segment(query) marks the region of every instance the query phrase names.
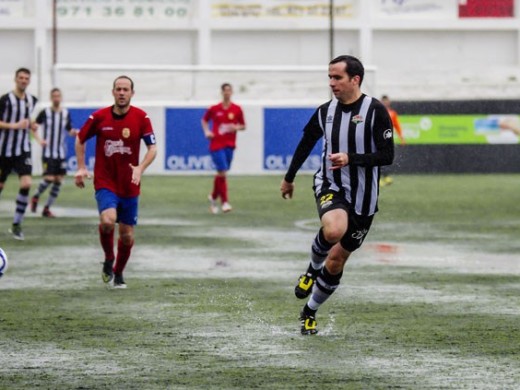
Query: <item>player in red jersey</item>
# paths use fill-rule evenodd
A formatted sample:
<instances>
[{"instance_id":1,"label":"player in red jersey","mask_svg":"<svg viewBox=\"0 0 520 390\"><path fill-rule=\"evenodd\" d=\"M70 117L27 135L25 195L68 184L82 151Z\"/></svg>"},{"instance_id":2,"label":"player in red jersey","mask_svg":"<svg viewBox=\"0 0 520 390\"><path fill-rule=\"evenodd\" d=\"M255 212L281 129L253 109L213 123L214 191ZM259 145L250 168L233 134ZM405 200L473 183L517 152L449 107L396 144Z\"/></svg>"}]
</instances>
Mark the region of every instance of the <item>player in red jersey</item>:
<instances>
[{"instance_id":1,"label":"player in red jersey","mask_svg":"<svg viewBox=\"0 0 520 390\"><path fill-rule=\"evenodd\" d=\"M129 258L134 241L134 227L137 223L138 197L140 193L140 183L142 174L155 158L157 151L155 137L149 116L142 110L129 104L134 94L134 82L127 76L119 76L114 80L112 93L115 100L114 105L94 112L82 127L76 139L75 145L78 167L74 183L80 188L85 188L84 178L91 178L85 163L85 142L96 135L95 165L94 170L94 184L100 219L99 232L100 240L105 256L102 274L103 281L114 288L126 288L123 276L123 271ZM114 253L114 233L116 221L119 225L119 237L116 257ZM142 138L148 148L143 160L139 163L140 142Z\"/></svg>"},{"instance_id":2,"label":"player in red jersey","mask_svg":"<svg viewBox=\"0 0 520 390\"><path fill-rule=\"evenodd\" d=\"M226 173L230 168L236 143L236 137L237 131L245 130L245 125L244 116L241 107L231 102L231 97L233 92L232 87L228 82L221 85L222 102L210 107L205 113L201 121L205 137L210 140L209 148L212 159L217 171L214 181L213 191L208 197L210 204L210 211L215 214L218 212L217 200L220 196L222 212L230 212L232 208L228 201L228 197ZM209 122L212 121L212 130L209 129Z\"/></svg>"}]
</instances>

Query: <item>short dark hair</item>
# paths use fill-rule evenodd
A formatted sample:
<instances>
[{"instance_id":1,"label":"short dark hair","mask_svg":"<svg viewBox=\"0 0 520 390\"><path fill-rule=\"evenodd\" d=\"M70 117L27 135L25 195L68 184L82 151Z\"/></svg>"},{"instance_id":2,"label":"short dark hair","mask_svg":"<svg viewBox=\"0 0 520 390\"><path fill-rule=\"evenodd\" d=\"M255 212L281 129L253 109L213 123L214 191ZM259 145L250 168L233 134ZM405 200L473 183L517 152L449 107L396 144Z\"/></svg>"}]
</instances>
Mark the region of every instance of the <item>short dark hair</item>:
<instances>
[{"instance_id":1,"label":"short dark hair","mask_svg":"<svg viewBox=\"0 0 520 390\"><path fill-rule=\"evenodd\" d=\"M221 91L224 91L225 88L228 87L232 88L232 85L230 83L226 82L227 83L223 83L221 86Z\"/></svg>"},{"instance_id":2,"label":"short dark hair","mask_svg":"<svg viewBox=\"0 0 520 390\"><path fill-rule=\"evenodd\" d=\"M61 90L59 88L55 87L51 89L50 93L51 95L56 92L62 93L61 92Z\"/></svg>"},{"instance_id":3,"label":"short dark hair","mask_svg":"<svg viewBox=\"0 0 520 390\"><path fill-rule=\"evenodd\" d=\"M27 68L21 67L22 68L18 68L15 73L15 77L16 77L20 74L18 73L25 73L31 75L31 71Z\"/></svg>"},{"instance_id":4,"label":"short dark hair","mask_svg":"<svg viewBox=\"0 0 520 390\"><path fill-rule=\"evenodd\" d=\"M359 76L360 78L359 87L362 84L364 76L364 67L360 60L354 56L348 55L342 55L337 57L330 61L329 65L335 64L340 62L344 62L346 66L346 72L349 76L351 78L355 76Z\"/></svg>"},{"instance_id":5,"label":"short dark hair","mask_svg":"<svg viewBox=\"0 0 520 390\"><path fill-rule=\"evenodd\" d=\"M389 96L387 95L382 95L381 98L381 100L389 100Z\"/></svg>"},{"instance_id":6,"label":"short dark hair","mask_svg":"<svg viewBox=\"0 0 520 390\"><path fill-rule=\"evenodd\" d=\"M132 79L128 76L124 75L121 75L114 79L113 86L113 90L115 87L116 81L120 79L126 79L130 81L131 85L131 89L133 92L134 88L134 83Z\"/></svg>"}]
</instances>

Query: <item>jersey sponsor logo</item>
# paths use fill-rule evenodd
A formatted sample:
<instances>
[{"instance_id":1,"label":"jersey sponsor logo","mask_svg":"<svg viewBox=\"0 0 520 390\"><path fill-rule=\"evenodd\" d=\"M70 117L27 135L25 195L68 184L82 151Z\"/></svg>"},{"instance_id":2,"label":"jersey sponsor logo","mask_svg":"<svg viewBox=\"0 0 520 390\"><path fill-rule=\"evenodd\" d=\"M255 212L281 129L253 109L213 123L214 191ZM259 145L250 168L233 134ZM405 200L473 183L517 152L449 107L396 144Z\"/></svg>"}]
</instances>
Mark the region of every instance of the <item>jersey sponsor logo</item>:
<instances>
[{"instance_id":1,"label":"jersey sponsor logo","mask_svg":"<svg viewBox=\"0 0 520 390\"><path fill-rule=\"evenodd\" d=\"M392 137L392 130L390 129L386 129L388 130L385 130L383 134L383 138L386 140L387 139L391 139Z\"/></svg>"},{"instance_id":2,"label":"jersey sponsor logo","mask_svg":"<svg viewBox=\"0 0 520 390\"><path fill-rule=\"evenodd\" d=\"M122 154L127 154L131 155L132 153L131 148L129 147L124 146L124 144L123 140L119 140L115 141L111 140L106 140L104 147L105 154L107 157L111 157L113 155L117 153Z\"/></svg>"},{"instance_id":3,"label":"jersey sponsor logo","mask_svg":"<svg viewBox=\"0 0 520 390\"><path fill-rule=\"evenodd\" d=\"M333 117L332 115L328 115L326 119L326 123L332 123L333 121Z\"/></svg>"},{"instance_id":4,"label":"jersey sponsor logo","mask_svg":"<svg viewBox=\"0 0 520 390\"><path fill-rule=\"evenodd\" d=\"M112 131L113 129L113 127L109 126L104 126L106 127L102 127L101 130L104 131Z\"/></svg>"},{"instance_id":5,"label":"jersey sponsor logo","mask_svg":"<svg viewBox=\"0 0 520 390\"><path fill-rule=\"evenodd\" d=\"M219 134L223 134L232 133L233 131L233 125L231 124L221 124L219 127Z\"/></svg>"},{"instance_id":6,"label":"jersey sponsor logo","mask_svg":"<svg viewBox=\"0 0 520 390\"><path fill-rule=\"evenodd\" d=\"M128 128L124 128L122 131L122 135L124 138L128 138L130 135L130 129Z\"/></svg>"},{"instance_id":7,"label":"jersey sponsor logo","mask_svg":"<svg viewBox=\"0 0 520 390\"><path fill-rule=\"evenodd\" d=\"M352 119L351 121L356 124L362 123L364 120L364 118L360 115L355 115Z\"/></svg>"}]
</instances>

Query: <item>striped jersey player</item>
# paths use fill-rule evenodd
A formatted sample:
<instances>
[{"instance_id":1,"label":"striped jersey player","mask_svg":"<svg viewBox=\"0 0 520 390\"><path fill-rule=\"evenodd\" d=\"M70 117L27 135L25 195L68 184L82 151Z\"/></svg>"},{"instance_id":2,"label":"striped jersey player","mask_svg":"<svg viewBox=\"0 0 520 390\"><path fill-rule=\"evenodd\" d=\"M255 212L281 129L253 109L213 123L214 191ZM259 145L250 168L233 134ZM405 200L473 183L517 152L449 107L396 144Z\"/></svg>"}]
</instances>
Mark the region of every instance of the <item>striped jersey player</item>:
<instances>
[{"instance_id":1,"label":"striped jersey player","mask_svg":"<svg viewBox=\"0 0 520 390\"><path fill-rule=\"evenodd\" d=\"M43 178L31 200L31 212L36 212L40 196L44 193L47 188L51 186L50 193L46 203L42 212L43 217L53 218L56 216L51 212L50 208L58 197L63 179L66 173L67 164L66 162L65 139L67 135L74 136L77 134L77 130L72 128L71 118L67 109L61 106L62 100L62 94L59 88L53 88L50 93L51 106L40 111L35 122L43 128L43 137L45 144L42 151Z\"/></svg>"},{"instance_id":2,"label":"striped jersey player","mask_svg":"<svg viewBox=\"0 0 520 390\"><path fill-rule=\"evenodd\" d=\"M38 99L25 91L30 83L31 73L29 69L19 68L15 73L15 86L14 90L0 97L0 194L8 177L13 171L17 173L19 178L19 192L16 198L16 208L12 227L10 231L16 240L25 240L21 225L28 203L31 183L32 167L30 135L30 131L34 132L35 139L41 143L42 141L36 132L37 125L31 122L31 116Z\"/></svg>"},{"instance_id":3,"label":"striped jersey player","mask_svg":"<svg viewBox=\"0 0 520 390\"><path fill-rule=\"evenodd\" d=\"M312 244L310 264L305 274L301 275L294 294L301 299L311 296L300 314L301 334L317 334L315 314L318 309L339 286L345 264L351 253L361 246L369 230L378 205L380 166L392 164L394 155L393 132L392 123L386 108L376 99L362 93L360 89L364 74L364 67L356 57L343 55L332 60L329 65L329 82L334 98L317 109L306 126L289 168L281 184L281 193L284 198L292 197L294 189L293 182L298 171L319 139L323 137L322 165L314 176L314 190L318 211L322 225Z\"/></svg>"}]
</instances>

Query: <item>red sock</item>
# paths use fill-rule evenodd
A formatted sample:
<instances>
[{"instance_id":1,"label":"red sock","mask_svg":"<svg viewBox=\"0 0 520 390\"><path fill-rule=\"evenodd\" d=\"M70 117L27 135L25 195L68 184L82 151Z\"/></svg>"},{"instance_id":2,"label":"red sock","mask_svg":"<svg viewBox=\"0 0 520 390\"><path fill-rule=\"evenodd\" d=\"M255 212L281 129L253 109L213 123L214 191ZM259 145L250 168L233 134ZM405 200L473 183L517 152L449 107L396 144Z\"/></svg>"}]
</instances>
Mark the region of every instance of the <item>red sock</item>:
<instances>
[{"instance_id":1,"label":"red sock","mask_svg":"<svg viewBox=\"0 0 520 390\"><path fill-rule=\"evenodd\" d=\"M220 194L220 185L219 176L215 176L214 181L214 183L212 195L211 195L214 200L218 198Z\"/></svg>"},{"instance_id":2,"label":"red sock","mask_svg":"<svg viewBox=\"0 0 520 390\"><path fill-rule=\"evenodd\" d=\"M114 230L112 230L108 232L104 232L102 229L101 225L99 225L99 236L101 245L105 254L105 259L111 261L113 261L115 257L114 252Z\"/></svg>"},{"instance_id":3,"label":"red sock","mask_svg":"<svg viewBox=\"0 0 520 390\"><path fill-rule=\"evenodd\" d=\"M228 202L228 196L227 185L227 181L225 176L221 176L221 182L220 186L221 190L221 197L222 203Z\"/></svg>"},{"instance_id":4,"label":"red sock","mask_svg":"<svg viewBox=\"0 0 520 390\"><path fill-rule=\"evenodd\" d=\"M134 241L131 242L130 245L124 245L121 239L118 239L118 244L117 257L116 262L114 268L114 273L118 274L122 273L127 263L130 256Z\"/></svg>"}]
</instances>

